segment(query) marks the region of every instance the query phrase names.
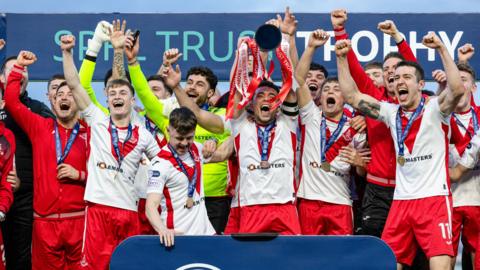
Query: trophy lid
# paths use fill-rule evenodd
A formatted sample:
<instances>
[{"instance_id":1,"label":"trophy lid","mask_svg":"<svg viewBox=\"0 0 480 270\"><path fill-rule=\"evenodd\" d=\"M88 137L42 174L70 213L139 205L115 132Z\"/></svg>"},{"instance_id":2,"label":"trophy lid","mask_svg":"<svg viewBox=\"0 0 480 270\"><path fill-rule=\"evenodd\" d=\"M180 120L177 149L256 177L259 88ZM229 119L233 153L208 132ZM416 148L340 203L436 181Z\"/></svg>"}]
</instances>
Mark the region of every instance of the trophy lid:
<instances>
[{"instance_id":1,"label":"trophy lid","mask_svg":"<svg viewBox=\"0 0 480 270\"><path fill-rule=\"evenodd\" d=\"M268 24L264 24L258 28L255 34L255 40L258 46L263 50L268 51L272 50L276 48L280 45L282 37L280 31L276 26Z\"/></svg>"}]
</instances>

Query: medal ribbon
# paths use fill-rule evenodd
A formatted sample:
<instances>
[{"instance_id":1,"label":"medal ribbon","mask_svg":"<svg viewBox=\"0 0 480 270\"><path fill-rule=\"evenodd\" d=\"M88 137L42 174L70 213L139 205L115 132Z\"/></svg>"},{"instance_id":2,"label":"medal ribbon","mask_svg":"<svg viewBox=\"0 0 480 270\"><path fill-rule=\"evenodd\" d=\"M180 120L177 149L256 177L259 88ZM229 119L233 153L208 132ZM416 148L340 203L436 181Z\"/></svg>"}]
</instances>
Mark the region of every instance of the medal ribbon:
<instances>
[{"instance_id":1,"label":"medal ribbon","mask_svg":"<svg viewBox=\"0 0 480 270\"><path fill-rule=\"evenodd\" d=\"M462 122L460 121L456 115L452 113L453 116L457 124L458 125L464 129L465 129L467 134L472 138L479 128L477 115L476 114L473 108L471 108L472 120L474 132L472 134L468 129L468 128L464 126Z\"/></svg>"},{"instance_id":2,"label":"medal ribbon","mask_svg":"<svg viewBox=\"0 0 480 270\"><path fill-rule=\"evenodd\" d=\"M80 126L81 125L77 122L74 127L68 139L64 150L62 155L62 145L59 134L58 125L56 121L54 122L55 132L55 141L56 151L57 165L62 164L68 155L75 140L78 134Z\"/></svg>"},{"instance_id":3,"label":"medal ribbon","mask_svg":"<svg viewBox=\"0 0 480 270\"><path fill-rule=\"evenodd\" d=\"M406 126L404 130L403 130L401 118L401 108L397 111L396 122L396 126L397 140L399 152L399 156L404 156L404 142L414 121L421 113L423 109L425 103L425 99L426 98L422 97L419 105L414 112L408 121Z\"/></svg>"},{"instance_id":4,"label":"medal ribbon","mask_svg":"<svg viewBox=\"0 0 480 270\"><path fill-rule=\"evenodd\" d=\"M183 163L178 154L172 146L168 143L167 145L171 152L177 164L180 168L181 170L187 178L189 183L188 184L188 198L193 198L194 193L197 180L198 169L195 157L191 150L188 151L194 163L194 172L192 176L193 177L189 177L188 173Z\"/></svg>"},{"instance_id":5,"label":"medal ribbon","mask_svg":"<svg viewBox=\"0 0 480 270\"><path fill-rule=\"evenodd\" d=\"M130 123L128 127L127 135L123 143L120 143L117 129L112 120L110 119L111 139L112 144L118 161L119 168L120 168L124 157L121 152L119 147L119 143L122 148L122 153L126 143L129 141L132 135L132 126Z\"/></svg>"},{"instance_id":6,"label":"medal ribbon","mask_svg":"<svg viewBox=\"0 0 480 270\"><path fill-rule=\"evenodd\" d=\"M321 161L322 163L326 161L326 153L339 137L343 128L343 127L347 120L347 117L343 113L341 119L337 127L333 133L328 140L327 142L326 137L326 131L327 127L326 120L325 116L322 114L322 120L320 130L321 155Z\"/></svg>"},{"instance_id":7,"label":"medal ribbon","mask_svg":"<svg viewBox=\"0 0 480 270\"><path fill-rule=\"evenodd\" d=\"M260 142L261 150L260 152L261 156L261 161L268 161L269 155L268 151L269 147L269 139L270 131L276 126L276 122L274 121L267 126L266 126L264 130L262 132L262 130L257 124L257 137L259 144Z\"/></svg>"}]
</instances>

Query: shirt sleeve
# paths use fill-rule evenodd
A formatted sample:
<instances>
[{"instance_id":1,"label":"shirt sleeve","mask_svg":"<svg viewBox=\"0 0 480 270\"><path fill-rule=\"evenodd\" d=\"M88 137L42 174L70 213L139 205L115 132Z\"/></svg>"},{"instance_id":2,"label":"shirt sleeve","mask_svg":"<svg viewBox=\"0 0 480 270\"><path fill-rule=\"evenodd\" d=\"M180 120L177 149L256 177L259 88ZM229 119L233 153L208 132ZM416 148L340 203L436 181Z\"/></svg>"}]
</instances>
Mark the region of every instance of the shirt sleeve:
<instances>
[{"instance_id":1,"label":"shirt sleeve","mask_svg":"<svg viewBox=\"0 0 480 270\"><path fill-rule=\"evenodd\" d=\"M0 212L7 213L11 206L13 202L13 198L14 198L12 189L11 184L6 181L9 172L13 169L13 165L14 157L16 149L15 138L13 134L10 130L6 129L4 135L10 145L10 151L8 152L8 156L4 162L5 162L1 172L0 195ZM7 153L4 152L5 156Z\"/></svg>"},{"instance_id":2,"label":"shirt sleeve","mask_svg":"<svg viewBox=\"0 0 480 270\"><path fill-rule=\"evenodd\" d=\"M129 65L128 67L132 81L132 84L135 90L137 95L145 108L146 114L155 124L163 134L167 136L168 118L171 110L165 115L166 106L167 108L169 103L168 99L164 100L159 100L154 94L150 88L143 72L141 69L140 65Z\"/></svg>"},{"instance_id":3,"label":"shirt sleeve","mask_svg":"<svg viewBox=\"0 0 480 270\"><path fill-rule=\"evenodd\" d=\"M248 116L248 112L244 111L237 119L233 119L233 118L227 121L224 126L230 130L231 130L231 134L235 137L238 135L243 125L245 125L248 120L247 118Z\"/></svg>"},{"instance_id":4,"label":"shirt sleeve","mask_svg":"<svg viewBox=\"0 0 480 270\"><path fill-rule=\"evenodd\" d=\"M302 124L306 124L312 122L316 115L318 116L320 113L320 111L312 99L307 105L302 108L299 109L300 113L300 117Z\"/></svg>"},{"instance_id":5,"label":"shirt sleeve","mask_svg":"<svg viewBox=\"0 0 480 270\"><path fill-rule=\"evenodd\" d=\"M148 175L147 194L151 193L155 193L162 194L165 186L168 180L169 170L165 162L161 159L157 157L152 159L148 169Z\"/></svg>"},{"instance_id":6,"label":"shirt sleeve","mask_svg":"<svg viewBox=\"0 0 480 270\"><path fill-rule=\"evenodd\" d=\"M393 114L394 117L398 105L393 104L385 102L380 102L379 119L379 120L383 122L389 127L391 127L390 123L392 122L390 120Z\"/></svg>"},{"instance_id":7,"label":"shirt sleeve","mask_svg":"<svg viewBox=\"0 0 480 270\"><path fill-rule=\"evenodd\" d=\"M154 137L149 132L145 130L144 134L146 135L147 140L147 144L145 152L146 156L150 159L153 159L160 151L160 149Z\"/></svg>"},{"instance_id":8,"label":"shirt sleeve","mask_svg":"<svg viewBox=\"0 0 480 270\"><path fill-rule=\"evenodd\" d=\"M93 104L99 108L105 115L109 115L109 112L107 108L106 108L101 104L99 102L97 98L94 90L91 84L95 70L96 62L93 61L86 58L84 58L79 73L80 82L82 86L86 91L89 97Z\"/></svg>"},{"instance_id":9,"label":"shirt sleeve","mask_svg":"<svg viewBox=\"0 0 480 270\"><path fill-rule=\"evenodd\" d=\"M95 105L92 102L87 108L80 112L82 117L89 126L93 125L93 124L102 120L106 118L105 114Z\"/></svg>"},{"instance_id":10,"label":"shirt sleeve","mask_svg":"<svg viewBox=\"0 0 480 270\"><path fill-rule=\"evenodd\" d=\"M450 126L450 122L451 114L447 114L443 113L440 109L439 101L438 97L432 97L428 103L424 106L429 106L430 103L431 105L433 110L437 112L439 117L443 124Z\"/></svg>"}]
</instances>

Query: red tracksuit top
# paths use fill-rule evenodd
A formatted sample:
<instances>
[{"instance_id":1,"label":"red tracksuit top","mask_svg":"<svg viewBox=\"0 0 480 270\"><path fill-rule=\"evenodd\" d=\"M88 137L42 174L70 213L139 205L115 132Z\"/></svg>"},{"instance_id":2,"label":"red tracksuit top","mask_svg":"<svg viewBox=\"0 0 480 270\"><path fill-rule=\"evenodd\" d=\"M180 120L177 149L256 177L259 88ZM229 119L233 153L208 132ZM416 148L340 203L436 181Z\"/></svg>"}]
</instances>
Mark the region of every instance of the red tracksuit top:
<instances>
[{"instance_id":1,"label":"red tracksuit top","mask_svg":"<svg viewBox=\"0 0 480 270\"><path fill-rule=\"evenodd\" d=\"M7 213L13 201L13 193L12 189L11 184L6 181L8 174L13 168L14 155L16 149L15 138L13 134L10 130L5 127L4 123L0 121L0 171L1 175L0 182L0 212Z\"/></svg>"},{"instance_id":2,"label":"red tracksuit top","mask_svg":"<svg viewBox=\"0 0 480 270\"><path fill-rule=\"evenodd\" d=\"M32 144L34 176L34 193L33 206L35 213L41 216L46 216L54 214L83 211L85 207L84 197L85 185L84 181L68 179L57 180L57 164L56 155L54 119L41 117L41 116L30 111L25 105L20 102L19 97L22 75L19 71L24 69L16 65L10 74L6 88L5 94L6 108L11 115L28 136ZM78 134L64 163L68 164L80 171L86 173L87 145L87 128L81 127ZM67 129L58 124L59 135L62 146L62 153L73 129Z\"/></svg>"},{"instance_id":3,"label":"red tracksuit top","mask_svg":"<svg viewBox=\"0 0 480 270\"><path fill-rule=\"evenodd\" d=\"M368 142L371 150L371 160L367 166L367 181L371 183L383 186L392 187L396 186L394 182L385 183L374 180L380 178L394 180L396 176L396 153L393 140L390 134L389 128L382 122L366 117L367 131ZM380 101L395 103L399 103L395 99L389 96L386 88L382 87L378 88L368 76L359 62L353 50L350 50L347 56L350 72L358 88L362 93L370 95ZM408 61L417 61L407 42L404 40L397 45L400 54ZM337 33L345 29L336 29L335 40L347 39L349 35L345 32L337 35Z\"/></svg>"}]
</instances>

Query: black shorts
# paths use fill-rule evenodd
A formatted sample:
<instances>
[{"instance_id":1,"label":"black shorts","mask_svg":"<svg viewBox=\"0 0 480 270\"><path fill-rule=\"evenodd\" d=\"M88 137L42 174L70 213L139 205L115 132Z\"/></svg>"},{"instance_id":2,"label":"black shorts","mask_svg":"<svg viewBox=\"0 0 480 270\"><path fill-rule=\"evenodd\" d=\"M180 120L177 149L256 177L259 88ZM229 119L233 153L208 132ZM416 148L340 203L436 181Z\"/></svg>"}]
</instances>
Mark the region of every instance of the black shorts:
<instances>
[{"instance_id":1,"label":"black shorts","mask_svg":"<svg viewBox=\"0 0 480 270\"><path fill-rule=\"evenodd\" d=\"M207 214L211 223L215 230L218 235L223 234L225 228L227 223L230 210L231 197L224 196L226 197L205 197L205 203L207 210Z\"/></svg>"},{"instance_id":2,"label":"black shorts","mask_svg":"<svg viewBox=\"0 0 480 270\"><path fill-rule=\"evenodd\" d=\"M370 183L367 183L363 199L362 206L362 234L376 236L380 238L388 215L393 198L394 191L395 187L385 187Z\"/></svg>"}]
</instances>

